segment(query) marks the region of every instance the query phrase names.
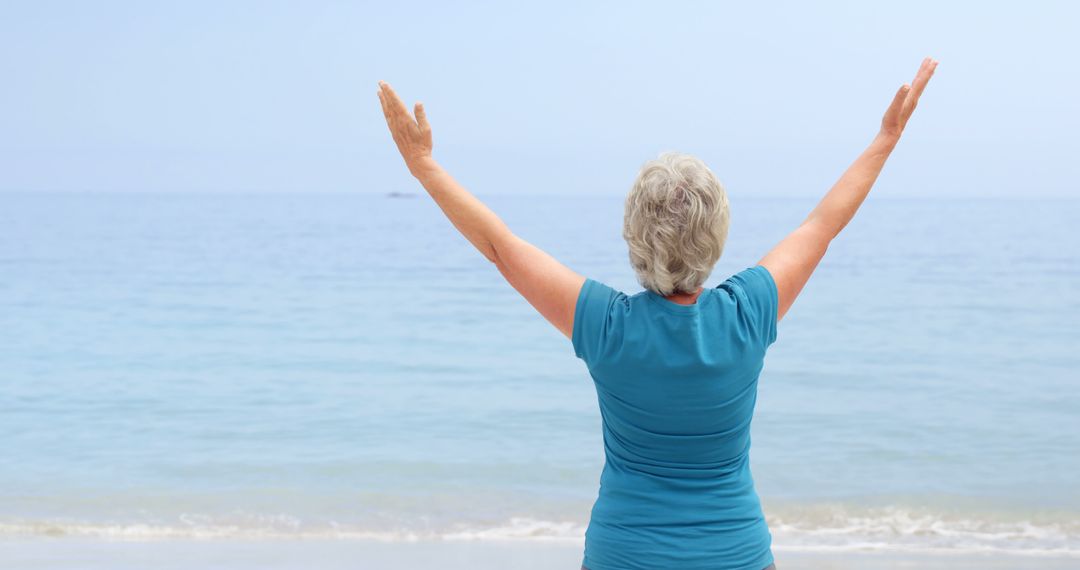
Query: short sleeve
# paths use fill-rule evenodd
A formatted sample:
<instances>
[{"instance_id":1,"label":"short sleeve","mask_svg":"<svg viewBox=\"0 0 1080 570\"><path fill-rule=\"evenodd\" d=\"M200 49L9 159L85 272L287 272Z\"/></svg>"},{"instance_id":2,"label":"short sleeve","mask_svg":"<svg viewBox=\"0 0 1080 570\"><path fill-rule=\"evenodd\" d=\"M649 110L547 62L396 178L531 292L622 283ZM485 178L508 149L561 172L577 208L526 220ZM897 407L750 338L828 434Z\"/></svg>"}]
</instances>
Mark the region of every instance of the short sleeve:
<instances>
[{"instance_id":1,"label":"short sleeve","mask_svg":"<svg viewBox=\"0 0 1080 570\"><path fill-rule=\"evenodd\" d=\"M774 280L768 269L761 265L757 265L746 269L732 276L729 281L734 282L743 293L746 313L750 321L756 328L764 346L767 347L776 341L777 333L778 291Z\"/></svg>"},{"instance_id":2,"label":"short sleeve","mask_svg":"<svg viewBox=\"0 0 1080 570\"><path fill-rule=\"evenodd\" d=\"M572 342L576 356L590 365L601 357L610 338L611 333L612 313L622 293L596 280L587 277L579 293L575 309L572 336Z\"/></svg>"}]
</instances>

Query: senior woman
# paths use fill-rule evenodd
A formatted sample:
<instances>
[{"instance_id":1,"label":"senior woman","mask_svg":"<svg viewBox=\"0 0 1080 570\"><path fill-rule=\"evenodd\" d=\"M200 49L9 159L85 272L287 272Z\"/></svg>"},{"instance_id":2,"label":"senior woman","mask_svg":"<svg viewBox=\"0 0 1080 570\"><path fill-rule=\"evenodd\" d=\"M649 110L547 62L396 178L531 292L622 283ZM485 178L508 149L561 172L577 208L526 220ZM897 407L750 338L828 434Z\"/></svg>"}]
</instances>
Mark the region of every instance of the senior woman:
<instances>
[{"instance_id":1,"label":"senior woman","mask_svg":"<svg viewBox=\"0 0 1080 570\"><path fill-rule=\"evenodd\" d=\"M631 264L644 291L630 295L574 272L543 251L515 235L495 214L459 184L432 159L432 133L422 103L415 103L415 118L389 85L380 81L379 98L393 138L407 166L456 227L549 322L570 339L576 355L586 363L597 392L602 421L605 462L586 535L582 570L730 569L757 570L775 568L771 538L749 468L750 427L765 351L777 338L777 323L790 307L833 240L857 212L897 142L938 62L926 57L912 83L901 86L884 116L877 136L801 224L753 266L732 275L716 287L703 288L726 243L729 215L725 189L701 160L684 154L666 153L643 166L626 199L624 230Z\"/></svg>"}]
</instances>

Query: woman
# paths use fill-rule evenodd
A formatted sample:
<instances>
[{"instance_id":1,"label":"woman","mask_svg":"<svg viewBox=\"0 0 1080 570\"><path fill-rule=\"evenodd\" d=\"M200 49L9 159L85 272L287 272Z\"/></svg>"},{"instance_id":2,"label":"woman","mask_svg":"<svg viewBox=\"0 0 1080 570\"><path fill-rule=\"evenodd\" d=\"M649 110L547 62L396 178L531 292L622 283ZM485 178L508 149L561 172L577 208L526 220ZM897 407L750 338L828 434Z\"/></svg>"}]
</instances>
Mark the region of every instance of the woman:
<instances>
[{"instance_id":1,"label":"woman","mask_svg":"<svg viewBox=\"0 0 1080 570\"><path fill-rule=\"evenodd\" d=\"M776 339L776 327L810 277L832 241L854 216L900 137L938 62L926 57L912 83L901 86L884 115L878 135L800 225L757 263L712 288L702 288L722 252L728 229L728 205L724 188L700 159L670 152L644 165L627 198L623 234L629 246L631 264L644 291L630 296L572 271L541 250L515 235L493 212L451 178L432 158L432 134L422 103L415 103L415 118L389 85L380 81L379 98L393 138L410 172L420 181L454 225L548 321L568 337L593 378L601 412L606 460L586 536L582 570L717 568L756 570L775 568L770 536L749 469L750 425L765 351Z\"/></svg>"}]
</instances>

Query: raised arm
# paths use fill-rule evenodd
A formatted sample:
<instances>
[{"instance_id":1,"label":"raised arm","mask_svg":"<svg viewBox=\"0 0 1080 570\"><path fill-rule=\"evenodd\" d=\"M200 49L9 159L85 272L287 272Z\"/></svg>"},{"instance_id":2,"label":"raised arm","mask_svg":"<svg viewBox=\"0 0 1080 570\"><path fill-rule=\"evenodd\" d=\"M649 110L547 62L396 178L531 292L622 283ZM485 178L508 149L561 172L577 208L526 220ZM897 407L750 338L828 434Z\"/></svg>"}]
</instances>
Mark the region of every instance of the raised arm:
<instances>
[{"instance_id":1,"label":"raised arm","mask_svg":"<svg viewBox=\"0 0 1080 570\"><path fill-rule=\"evenodd\" d=\"M937 60L925 58L912 83L901 85L883 118L880 131L867 148L846 171L797 229L787 236L757 263L769 271L777 285L779 299L777 320L781 319L794 302L824 255L829 244L851 220L867 195L900 137L920 97L937 65Z\"/></svg>"},{"instance_id":2,"label":"raised arm","mask_svg":"<svg viewBox=\"0 0 1080 570\"><path fill-rule=\"evenodd\" d=\"M452 223L488 260L492 262L512 286L543 316L568 338L572 338L573 321L577 297L586 279L563 265L550 255L515 235L496 214L452 178L432 157L433 146L431 128L421 103L415 104L415 119L409 112L404 103L387 83L380 82L379 98L392 136L410 172L421 183Z\"/></svg>"}]
</instances>

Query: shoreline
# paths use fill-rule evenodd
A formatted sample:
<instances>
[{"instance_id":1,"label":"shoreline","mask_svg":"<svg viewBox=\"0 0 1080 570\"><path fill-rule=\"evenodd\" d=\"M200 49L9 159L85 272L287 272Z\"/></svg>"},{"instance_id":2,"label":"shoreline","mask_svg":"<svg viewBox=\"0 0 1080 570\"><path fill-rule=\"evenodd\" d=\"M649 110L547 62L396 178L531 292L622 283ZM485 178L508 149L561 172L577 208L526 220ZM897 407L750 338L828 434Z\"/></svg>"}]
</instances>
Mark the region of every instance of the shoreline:
<instances>
[{"instance_id":1,"label":"shoreline","mask_svg":"<svg viewBox=\"0 0 1080 570\"><path fill-rule=\"evenodd\" d=\"M551 540L486 540L391 542L363 539L234 540L220 539L109 540L80 537L8 537L0 539L3 567L31 569L132 570L145 568L185 570L211 568L284 570L317 567L323 570L438 568L449 570L532 570L579 569L583 556L583 541ZM1005 555L998 553L888 552L816 552L773 547L778 570L816 570L935 569L1021 569L1037 567L1041 570L1063 570L1080 566L1080 555Z\"/></svg>"}]
</instances>

